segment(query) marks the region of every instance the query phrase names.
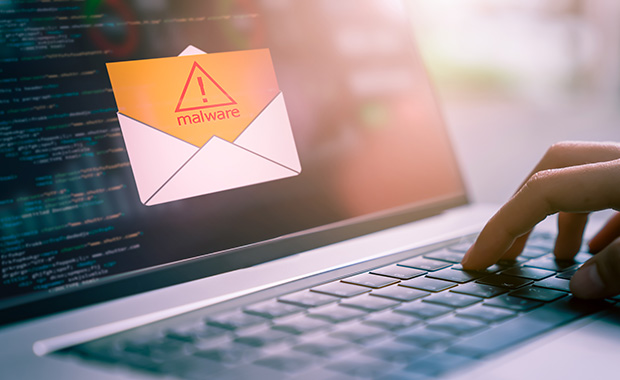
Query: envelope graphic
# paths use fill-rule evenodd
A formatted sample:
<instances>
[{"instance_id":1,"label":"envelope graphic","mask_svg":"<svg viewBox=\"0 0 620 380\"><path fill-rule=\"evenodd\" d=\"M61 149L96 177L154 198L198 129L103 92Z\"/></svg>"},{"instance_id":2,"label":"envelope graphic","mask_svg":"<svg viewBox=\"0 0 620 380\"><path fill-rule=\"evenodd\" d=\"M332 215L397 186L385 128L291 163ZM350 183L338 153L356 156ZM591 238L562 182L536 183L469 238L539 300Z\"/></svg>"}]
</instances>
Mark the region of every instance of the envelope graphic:
<instances>
[{"instance_id":1,"label":"envelope graphic","mask_svg":"<svg viewBox=\"0 0 620 380\"><path fill-rule=\"evenodd\" d=\"M268 49L207 54L190 45L177 57L109 63L107 67L119 111L117 115L141 202L149 206L299 175L301 167L283 96L278 87Z\"/></svg>"}]
</instances>

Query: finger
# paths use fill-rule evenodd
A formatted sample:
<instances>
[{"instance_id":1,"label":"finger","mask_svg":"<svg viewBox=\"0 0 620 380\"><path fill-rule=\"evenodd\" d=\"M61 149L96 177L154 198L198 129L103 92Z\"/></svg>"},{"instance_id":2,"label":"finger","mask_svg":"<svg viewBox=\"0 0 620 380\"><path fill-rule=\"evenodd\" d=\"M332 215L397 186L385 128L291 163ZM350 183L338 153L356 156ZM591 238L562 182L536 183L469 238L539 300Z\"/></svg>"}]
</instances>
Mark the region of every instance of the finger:
<instances>
[{"instance_id":1,"label":"finger","mask_svg":"<svg viewBox=\"0 0 620 380\"><path fill-rule=\"evenodd\" d=\"M518 237L508 250L504 254L500 259L509 260L513 260L520 255L524 248L531 233L530 229L525 235Z\"/></svg>"},{"instance_id":2,"label":"finger","mask_svg":"<svg viewBox=\"0 0 620 380\"><path fill-rule=\"evenodd\" d=\"M592 253L597 253L603 249L619 236L620 236L620 213L616 213L596 235L590 240L589 245L589 251Z\"/></svg>"},{"instance_id":3,"label":"finger","mask_svg":"<svg viewBox=\"0 0 620 380\"><path fill-rule=\"evenodd\" d=\"M533 169L528 178L540 171L550 169L555 169L592 163L610 161L620 159L620 144L616 143L594 142L561 142L553 145L549 148L535 168ZM523 186L527 180L522 183Z\"/></svg>"},{"instance_id":4,"label":"finger","mask_svg":"<svg viewBox=\"0 0 620 380\"><path fill-rule=\"evenodd\" d=\"M559 169L548 170L536 173L489 221L474 244L465 255L462 264L467 269L481 269L493 264L505 254L518 237L523 236L547 216L560 211L571 212L586 212L620 206L620 192L616 191L620 184L620 160L582 165Z\"/></svg>"},{"instance_id":5,"label":"finger","mask_svg":"<svg viewBox=\"0 0 620 380\"><path fill-rule=\"evenodd\" d=\"M585 263L573 276L570 283L570 290L576 297L586 299L593 299L614 296L620 293L620 239L616 239L604 249Z\"/></svg>"},{"instance_id":6,"label":"finger","mask_svg":"<svg viewBox=\"0 0 620 380\"><path fill-rule=\"evenodd\" d=\"M570 260L578 253L581 248L583 238L583 234L588 220L588 213L568 213L560 212L558 215L558 233L554 249L554 254L557 259L564 260Z\"/></svg>"},{"instance_id":7,"label":"finger","mask_svg":"<svg viewBox=\"0 0 620 380\"><path fill-rule=\"evenodd\" d=\"M614 143L586 142L561 142L553 145L549 148L543 157L519 188L523 187L529 178L541 171L580 165L597 162L601 162L613 160L620 158L620 144ZM511 260L519 256L523 249L529 236L529 232L523 236L517 239L501 258Z\"/></svg>"}]
</instances>

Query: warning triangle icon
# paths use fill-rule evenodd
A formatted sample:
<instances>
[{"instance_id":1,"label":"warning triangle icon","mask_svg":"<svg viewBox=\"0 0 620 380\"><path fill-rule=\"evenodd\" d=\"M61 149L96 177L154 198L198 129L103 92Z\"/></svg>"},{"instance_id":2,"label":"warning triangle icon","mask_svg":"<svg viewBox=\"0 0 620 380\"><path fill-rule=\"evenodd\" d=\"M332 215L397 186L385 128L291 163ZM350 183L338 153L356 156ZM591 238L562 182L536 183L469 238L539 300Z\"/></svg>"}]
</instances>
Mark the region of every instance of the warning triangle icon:
<instances>
[{"instance_id":1,"label":"warning triangle icon","mask_svg":"<svg viewBox=\"0 0 620 380\"><path fill-rule=\"evenodd\" d=\"M214 107L232 105L237 104L233 98L196 62L194 62L191 69L187 80L184 86L176 108L174 112L182 112Z\"/></svg>"}]
</instances>

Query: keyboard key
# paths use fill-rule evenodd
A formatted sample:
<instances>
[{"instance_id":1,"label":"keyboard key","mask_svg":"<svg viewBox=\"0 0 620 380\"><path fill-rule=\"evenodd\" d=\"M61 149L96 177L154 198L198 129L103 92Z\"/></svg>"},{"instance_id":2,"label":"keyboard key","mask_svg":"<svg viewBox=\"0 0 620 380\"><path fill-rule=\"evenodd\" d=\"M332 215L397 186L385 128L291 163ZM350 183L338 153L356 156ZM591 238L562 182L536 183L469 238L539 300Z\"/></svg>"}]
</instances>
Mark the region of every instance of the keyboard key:
<instances>
[{"instance_id":1,"label":"keyboard key","mask_svg":"<svg viewBox=\"0 0 620 380\"><path fill-rule=\"evenodd\" d=\"M161 372L162 360L154 361L148 356L148 352L146 354L133 354L123 350L122 344L119 344L118 340L111 341L107 339L91 341L66 349L72 354L77 355L81 358L86 358L90 360L95 360L112 364L122 364L145 370L152 372ZM146 344L149 340L143 340L142 343Z\"/></svg>"},{"instance_id":2,"label":"keyboard key","mask_svg":"<svg viewBox=\"0 0 620 380\"><path fill-rule=\"evenodd\" d=\"M344 376L331 370L327 369L324 367L316 367L299 375L294 377L295 380L319 380L317 379L326 380L342 380L346 379L351 380L357 379L349 376ZM272 378L264 378L267 380L280 380L277 378ZM253 380L255 378L250 378ZM427 378L423 380L428 380Z\"/></svg>"},{"instance_id":3,"label":"keyboard key","mask_svg":"<svg viewBox=\"0 0 620 380\"><path fill-rule=\"evenodd\" d=\"M459 294L450 292L446 292L442 293L434 294L422 300L422 302L426 302L455 308L459 308L469 306L479 302L483 300L482 298L463 294Z\"/></svg>"},{"instance_id":4,"label":"keyboard key","mask_svg":"<svg viewBox=\"0 0 620 380\"><path fill-rule=\"evenodd\" d=\"M421 277L410 280L403 281L398 285L402 286L409 287L432 292L439 292L456 286L455 283L442 280L427 278L429 277Z\"/></svg>"},{"instance_id":5,"label":"keyboard key","mask_svg":"<svg viewBox=\"0 0 620 380\"><path fill-rule=\"evenodd\" d=\"M553 271L560 272L565 271L571 269L580 264L572 260L556 260L551 253L549 255L539 258L528 261L524 266L537 268L546 269Z\"/></svg>"},{"instance_id":6,"label":"keyboard key","mask_svg":"<svg viewBox=\"0 0 620 380\"><path fill-rule=\"evenodd\" d=\"M520 256L517 257L517 258L509 260L510 259L504 259L497 261L496 265L497 264L503 267L510 268L510 267L519 266L529 260L528 258Z\"/></svg>"},{"instance_id":7,"label":"keyboard key","mask_svg":"<svg viewBox=\"0 0 620 380\"><path fill-rule=\"evenodd\" d=\"M577 267L578 268L571 269L558 274L556 277L560 279L570 280L575 273L579 268Z\"/></svg>"},{"instance_id":8,"label":"keyboard key","mask_svg":"<svg viewBox=\"0 0 620 380\"><path fill-rule=\"evenodd\" d=\"M395 331L410 327L415 325L421 323L421 320L417 318L408 315L396 313L392 311L385 313L379 313L371 315L369 318L363 321L364 324L375 326L383 329L391 331Z\"/></svg>"},{"instance_id":9,"label":"keyboard key","mask_svg":"<svg viewBox=\"0 0 620 380\"><path fill-rule=\"evenodd\" d=\"M194 343L201 341L212 340L219 337L222 337L231 332L227 330L216 327L204 325L200 325L198 326L177 327L167 330L165 334L168 338L180 340L185 342Z\"/></svg>"},{"instance_id":10,"label":"keyboard key","mask_svg":"<svg viewBox=\"0 0 620 380\"><path fill-rule=\"evenodd\" d=\"M252 364L247 364L243 365L235 365L234 367L230 368L223 372L219 373L215 378L218 380L228 380L251 379L276 379L281 378L282 372L264 366L260 366ZM204 372L202 375L194 380L202 380L206 378Z\"/></svg>"},{"instance_id":11,"label":"keyboard key","mask_svg":"<svg viewBox=\"0 0 620 380\"><path fill-rule=\"evenodd\" d=\"M555 239L552 235L544 233L537 234L532 234L529 238L526 246L529 248L536 248L540 249L545 250L549 252L553 251L555 244Z\"/></svg>"},{"instance_id":12,"label":"keyboard key","mask_svg":"<svg viewBox=\"0 0 620 380\"><path fill-rule=\"evenodd\" d=\"M399 263L396 265L427 271L435 271L441 269L446 268L450 266L450 264L442 261L426 259L422 257L417 257Z\"/></svg>"},{"instance_id":13,"label":"keyboard key","mask_svg":"<svg viewBox=\"0 0 620 380\"><path fill-rule=\"evenodd\" d=\"M326 366L327 369L342 373L355 378L361 377L362 378L367 378L374 379L389 371L392 368L383 361L375 360L366 356L358 356L356 355Z\"/></svg>"},{"instance_id":14,"label":"keyboard key","mask_svg":"<svg viewBox=\"0 0 620 380\"><path fill-rule=\"evenodd\" d=\"M388 299L379 297L373 297L370 295L363 295L365 296L356 297L352 299L347 299L343 300L340 304L342 306L350 307L358 309L369 312L373 312L378 311L397 306L401 303L399 302Z\"/></svg>"},{"instance_id":15,"label":"keyboard key","mask_svg":"<svg viewBox=\"0 0 620 380\"><path fill-rule=\"evenodd\" d=\"M301 354L292 352L294 353L285 353L271 356L255 361L254 364L285 372L293 373L300 372L314 364L314 361L311 356Z\"/></svg>"},{"instance_id":16,"label":"keyboard key","mask_svg":"<svg viewBox=\"0 0 620 380\"><path fill-rule=\"evenodd\" d=\"M276 300L270 300L268 301L254 304L244 308L245 313L256 315L266 318L273 319L300 313L305 310L305 308L285 303L279 302Z\"/></svg>"},{"instance_id":17,"label":"keyboard key","mask_svg":"<svg viewBox=\"0 0 620 380\"><path fill-rule=\"evenodd\" d=\"M261 331L248 334L241 335L235 339L235 342L255 347L263 347L279 343L286 341L293 341L295 337L290 334L282 331L271 329L266 329Z\"/></svg>"},{"instance_id":18,"label":"keyboard key","mask_svg":"<svg viewBox=\"0 0 620 380\"><path fill-rule=\"evenodd\" d=\"M453 336L435 331L425 328L420 328L413 331L405 333L397 337L396 340L399 342L413 345L424 348L434 347L435 346L444 343L446 343L454 339Z\"/></svg>"},{"instance_id":19,"label":"keyboard key","mask_svg":"<svg viewBox=\"0 0 620 380\"><path fill-rule=\"evenodd\" d=\"M430 323L429 322L428 329L442 331L454 335L462 335L472 333L486 328L485 324L478 322L474 320L469 320L462 318L458 318L454 316L450 316Z\"/></svg>"},{"instance_id":20,"label":"keyboard key","mask_svg":"<svg viewBox=\"0 0 620 380\"><path fill-rule=\"evenodd\" d=\"M391 372L384 376L376 380L429 380L428 376L422 374L410 372L406 372L405 369L401 369ZM416 359L418 358L413 358ZM409 367L404 367L407 368Z\"/></svg>"},{"instance_id":21,"label":"keyboard key","mask_svg":"<svg viewBox=\"0 0 620 380\"><path fill-rule=\"evenodd\" d=\"M481 274L486 276L487 275L493 274L502 270L507 269L509 267L505 267L498 264L494 264L485 269L476 271L468 271L466 272ZM451 267L452 270L457 270L462 271L464 270L461 264L456 264Z\"/></svg>"},{"instance_id":22,"label":"keyboard key","mask_svg":"<svg viewBox=\"0 0 620 380\"><path fill-rule=\"evenodd\" d=\"M529 246L531 247L527 247L522 251L521 256L531 259L537 258L545 255L549 253L549 250L533 246Z\"/></svg>"},{"instance_id":23,"label":"keyboard key","mask_svg":"<svg viewBox=\"0 0 620 380\"><path fill-rule=\"evenodd\" d=\"M572 259L576 262L582 264L589 260L593 256L591 253L585 252L580 252Z\"/></svg>"},{"instance_id":24,"label":"keyboard key","mask_svg":"<svg viewBox=\"0 0 620 380\"><path fill-rule=\"evenodd\" d=\"M394 284L398 282L398 280L379 275L375 275L370 273L363 273L350 277L340 280L344 283L346 283L363 286L375 289L382 288Z\"/></svg>"},{"instance_id":25,"label":"keyboard key","mask_svg":"<svg viewBox=\"0 0 620 380\"><path fill-rule=\"evenodd\" d=\"M534 283L533 286L538 287L569 292L570 292L569 286L570 280L561 279L557 277L551 277L553 278L548 278Z\"/></svg>"},{"instance_id":26,"label":"keyboard key","mask_svg":"<svg viewBox=\"0 0 620 380\"><path fill-rule=\"evenodd\" d=\"M510 296L518 297L530 300L545 302L550 302L566 296L565 292L537 287L527 287L511 292Z\"/></svg>"},{"instance_id":27,"label":"keyboard key","mask_svg":"<svg viewBox=\"0 0 620 380\"><path fill-rule=\"evenodd\" d=\"M274 329L282 331L293 334L299 335L319 330L330 328L331 326L329 323L321 320L303 316L288 320L285 322L276 323L273 327Z\"/></svg>"},{"instance_id":28,"label":"keyboard key","mask_svg":"<svg viewBox=\"0 0 620 380\"><path fill-rule=\"evenodd\" d=\"M528 313L500 325L494 328L458 342L447 351L465 356L477 358L492 354L561 325L600 310L606 306L602 303L585 303L567 297Z\"/></svg>"},{"instance_id":29,"label":"keyboard key","mask_svg":"<svg viewBox=\"0 0 620 380\"><path fill-rule=\"evenodd\" d=\"M543 269L536 268L530 267L515 267L510 269L502 271L501 274L519 277L532 280L540 280L554 275L555 272Z\"/></svg>"},{"instance_id":30,"label":"keyboard key","mask_svg":"<svg viewBox=\"0 0 620 380\"><path fill-rule=\"evenodd\" d=\"M517 277L500 274L490 275L492 276L483 277L475 282L488 285L496 286L509 289L516 289L533 283L533 281Z\"/></svg>"},{"instance_id":31,"label":"keyboard key","mask_svg":"<svg viewBox=\"0 0 620 380\"><path fill-rule=\"evenodd\" d=\"M195 352L194 355L221 363L228 364L237 364L257 358L260 353L259 351L249 346L236 343L227 344L212 348Z\"/></svg>"},{"instance_id":32,"label":"keyboard key","mask_svg":"<svg viewBox=\"0 0 620 380\"><path fill-rule=\"evenodd\" d=\"M445 269L434 272L428 274L427 277L430 278L445 280L453 282L464 283L483 277L487 274L472 271L454 270L450 268Z\"/></svg>"},{"instance_id":33,"label":"keyboard key","mask_svg":"<svg viewBox=\"0 0 620 380\"><path fill-rule=\"evenodd\" d=\"M322 357L332 358L341 353L347 352L357 347L356 346L340 339L336 339L328 337L322 336L320 339L316 339L293 347L294 350Z\"/></svg>"},{"instance_id":34,"label":"keyboard key","mask_svg":"<svg viewBox=\"0 0 620 380\"><path fill-rule=\"evenodd\" d=\"M219 373L225 371L227 368L220 363L197 356L185 356L183 357L166 361L162 366L162 372L169 374L173 374L177 377L185 379L198 379L202 377L207 373L211 376L215 376Z\"/></svg>"},{"instance_id":35,"label":"keyboard key","mask_svg":"<svg viewBox=\"0 0 620 380\"><path fill-rule=\"evenodd\" d=\"M308 308L322 306L339 300L339 298L332 296L324 294L309 291L308 289L303 291L285 295L278 298L279 301L282 302L296 305Z\"/></svg>"},{"instance_id":36,"label":"keyboard key","mask_svg":"<svg viewBox=\"0 0 620 380\"><path fill-rule=\"evenodd\" d=\"M391 341L383 342L378 345L373 346L373 347L362 352L364 355L389 362L405 364L418 360L428 355L428 351L413 346Z\"/></svg>"},{"instance_id":37,"label":"keyboard key","mask_svg":"<svg viewBox=\"0 0 620 380\"><path fill-rule=\"evenodd\" d=\"M427 376L436 377L445 374L450 371L457 369L461 370L465 366L475 363L475 361L469 358L444 352L440 353L437 353L414 362L404 369L406 371Z\"/></svg>"},{"instance_id":38,"label":"keyboard key","mask_svg":"<svg viewBox=\"0 0 620 380\"><path fill-rule=\"evenodd\" d=\"M165 360L186 355L185 349L188 345L184 342L177 340L162 338L156 338L143 341L126 341L123 346L124 351L134 354L146 357L155 362L161 362Z\"/></svg>"},{"instance_id":39,"label":"keyboard key","mask_svg":"<svg viewBox=\"0 0 620 380\"><path fill-rule=\"evenodd\" d=\"M347 298L370 292L370 289L366 287L340 282L333 282L317 286L311 289L312 292L315 292L334 296L339 297Z\"/></svg>"},{"instance_id":40,"label":"keyboard key","mask_svg":"<svg viewBox=\"0 0 620 380\"><path fill-rule=\"evenodd\" d=\"M503 309L490 307L486 307L482 305L477 305L470 308L459 310L456 315L457 317L475 319L487 323L495 323L503 321L511 318L517 315L512 311Z\"/></svg>"},{"instance_id":41,"label":"keyboard key","mask_svg":"<svg viewBox=\"0 0 620 380\"><path fill-rule=\"evenodd\" d=\"M388 333L386 330L364 324L358 323L356 324L347 326L334 332L330 334L331 337L348 341L355 343L362 344L366 343L370 341L375 340L382 337L385 337Z\"/></svg>"},{"instance_id":42,"label":"keyboard key","mask_svg":"<svg viewBox=\"0 0 620 380\"><path fill-rule=\"evenodd\" d=\"M453 311L453 309L449 307L443 306L420 302L409 303L403 304L394 310L396 312L414 316L421 319L428 319L436 317Z\"/></svg>"},{"instance_id":43,"label":"keyboard key","mask_svg":"<svg viewBox=\"0 0 620 380\"><path fill-rule=\"evenodd\" d=\"M165 360L174 360L184 357L182 356L176 356L163 359L161 358L155 360L147 356L126 353L119 357L112 363L116 365L120 364L137 369L160 374L166 370L165 365ZM94 359L101 360L108 362L108 358L101 356L98 353L89 357ZM109 355L109 352L105 353Z\"/></svg>"},{"instance_id":44,"label":"keyboard key","mask_svg":"<svg viewBox=\"0 0 620 380\"><path fill-rule=\"evenodd\" d=\"M237 330L248 327L268 323L267 319L238 311L229 312L220 314L213 316L207 318L207 324L213 326L230 330Z\"/></svg>"},{"instance_id":45,"label":"keyboard key","mask_svg":"<svg viewBox=\"0 0 620 380\"><path fill-rule=\"evenodd\" d=\"M402 280L406 280L410 279L426 274L427 272L422 270L410 268L402 266L395 265L391 265L386 267L376 269L370 272L371 274L385 276L394 278Z\"/></svg>"},{"instance_id":46,"label":"keyboard key","mask_svg":"<svg viewBox=\"0 0 620 380\"><path fill-rule=\"evenodd\" d=\"M535 308L542 305L544 303L536 301L514 297L507 295L503 295L498 297L490 299L485 301L483 305L488 306L498 307L518 311L527 311Z\"/></svg>"},{"instance_id":47,"label":"keyboard key","mask_svg":"<svg viewBox=\"0 0 620 380\"><path fill-rule=\"evenodd\" d=\"M467 283L454 288L449 291L451 292L470 295L480 297L486 298L490 298L508 292L508 290L506 289L493 286L475 283Z\"/></svg>"},{"instance_id":48,"label":"keyboard key","mask_svg":"<svg viewBox=\"0 0 620 380\"><path fill-rule=\"evenodd\" d=\"M368 314L364 311L352 308L340 306L341 305L331 305L322 308L313 310L312 312L308 314L308 317L322 319L332 323L339 323L354 319L359 318Z\"/></svg>"},{"instance_id":49,"label":"keyboard key","mask_svg":"<svg viewBox=\"0 0 620 380\"><path fill-rule=\"evenodd\" d=\"M428 296L430 293L419 290L398 285L399 286L393 286L382 289L372 291L371 296L382 297L399 301L412 301L416 299Z\"/></svg>"},{"instance_id":50,"label":"keyboard key","mask_svg":"<svg viewBox=\"0 0 620 380\"><path fill-rule=\"evenodd\" d=\"M456 264L461 262L464 256L464 252L459 252L446 249L443 249L438 251L432 252L424 255L425 258L444 261L451 263L455 263Z\"/></svg>"},{"instance_id":51,"label":"keyboard key","mask_svg":"<svg viewBox=\"0 0 620 380\"><path fill-rule=\"evenodd\" d=\"M111 343L99 340L95 340L80 344L67 349L70 352L84 358L103 361L107 363L112 363L116 362L126 354L119 345L117 341L111 344Z\"/></svg>"},{"instance_id":52,"label":"keyboard key","mask_svg":"<svg viewBox=\"0 0 620 380\"><path fill-rule=\"evenodd\" d=\"M465 254L469 249L473 243L473 241L465 241L449 246L448 249L455 252L459 252L463 254Z\"/></svg>"}]
</instances>

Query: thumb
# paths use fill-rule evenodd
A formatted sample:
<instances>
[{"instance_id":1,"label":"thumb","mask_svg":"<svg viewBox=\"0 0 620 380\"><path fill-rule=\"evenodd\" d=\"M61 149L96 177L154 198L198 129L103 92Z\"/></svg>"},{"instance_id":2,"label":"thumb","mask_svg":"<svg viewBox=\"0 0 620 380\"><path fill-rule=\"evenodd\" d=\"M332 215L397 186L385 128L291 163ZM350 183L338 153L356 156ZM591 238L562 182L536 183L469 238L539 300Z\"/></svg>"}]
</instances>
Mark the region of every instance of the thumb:
<instances>
[{"instance_id":1,"label":"thumb","mask_svg":"<svg viewBox=\"0 0 620 380\"><path fill-rule=\"evenodd\" d=\"M615 240L601 251L586 262L573 276L570 283L570 288L572 292L576 297L586 299L592 299L608 297L620 294L620 238Z\"/></svg>"}]
</instances>

